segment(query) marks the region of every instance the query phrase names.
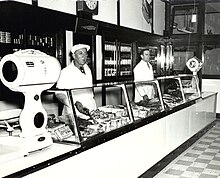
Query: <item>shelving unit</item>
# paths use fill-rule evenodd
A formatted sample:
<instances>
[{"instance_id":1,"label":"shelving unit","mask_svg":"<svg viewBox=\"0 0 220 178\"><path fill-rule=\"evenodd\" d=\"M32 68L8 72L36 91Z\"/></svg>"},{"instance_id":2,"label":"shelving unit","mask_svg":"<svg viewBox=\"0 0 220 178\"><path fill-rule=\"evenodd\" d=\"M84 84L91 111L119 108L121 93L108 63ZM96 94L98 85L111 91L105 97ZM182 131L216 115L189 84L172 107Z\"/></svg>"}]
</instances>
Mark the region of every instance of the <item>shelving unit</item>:
<instances>
[{"instance_id":1,"label":"shelving unit","mask_svg":"<svg viewBox=\"0 0 220 178\"><path fill-rule=\"evenodd\" d=\"M1 49L0 54L0 58L4 57L7 53L8 54L12 53L21 49L36 49L46 53L47 54L56 57L56 33L52 33L48 34L47 32L42 34L36 34L36 31L35 33L29 32L25 29L21 33L10 31L4 32L6 31L0 31L0 45Z\"/></svg>"},{"instance_id":2,"label":"shelving unit","mask_svg":"<svg viewBox=\"0 0 220 178\"><path fill-rule=\"evenodd\" d=\"M104 73L104 78L111 77L116 77L117 75L117 49L116 42L108 42L106 41L104 45L105 52L104 55L104 71L103 75Z\"/></svg>"},{"instance_id":3,"label":"shelving unit","mask_svg":"<svg viewBox=\"0 0 220 178\"><path fill-rule=\"evenodd\" d=\"M132 76L132 61L133 63L132 58L132 46L131 44L127 44L121 43L119 53L120 51L119 58L119 68L120 66L119 71L119 76L123 77L124 76Z\"/></svg>"},{"instance_id":4,"label":"shelving unit","mask_svg":"<svg viewBox=\"0 0 220 178\"><path fill-rule=\"evenodd\" d=\"M103 60L103 80L109 81L111 80L118 81L120 80L132 78L132 70L133 70L132 66L133 62L132 51L132 44L126 43L122 43L117 40L113 41L104 41L104 50L103 55L104 53Z\"/></svg>"}]
</instances>

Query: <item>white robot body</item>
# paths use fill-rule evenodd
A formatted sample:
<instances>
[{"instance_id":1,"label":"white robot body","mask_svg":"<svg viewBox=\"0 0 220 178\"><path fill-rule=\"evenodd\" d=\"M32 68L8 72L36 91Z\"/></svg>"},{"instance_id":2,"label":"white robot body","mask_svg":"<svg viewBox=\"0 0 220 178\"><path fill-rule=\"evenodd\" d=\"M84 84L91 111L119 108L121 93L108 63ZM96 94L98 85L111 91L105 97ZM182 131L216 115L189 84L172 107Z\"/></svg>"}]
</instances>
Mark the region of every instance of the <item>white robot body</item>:
<instances>
[{"instance_id":1,"label":"white robot body","mask_svg":"<svg viewBox=\"0 0 220 178\"><path fill-rule=\"evenodd\" d=\"M27 92L29 93L24 93L25 97L25 102L24 107L20 115L20 119L19 122L22 129L22 131L20 135L22 137L32 137L35 135L39 135L47 132L45 128L46 128L47 122L47 114L45 110L42 105L40 95L33 93Z\"/></svg>"},{"instance_id":2,"label":"white robot body","mask_svg":"<svg viewBox=\"0 0 220 178\"><path fill-rule=\"evenodd\" d=\"M61 70L60 64L57 59L53 57L39 51L31 49L26 49L28 50L23 50L4 56L0 62L0 78L3 84L13 91L23 92L25 99L24 107L20 115L19 120L20 126L22 130L20 136L20 140L23 138L24 145L28 145L29 152L48 146L52 144L52 140L49 134L46 129L47 121L47 114L41 103L41 93L45 90L51 88L59 78Z\"/></svg>"}]
</instances>

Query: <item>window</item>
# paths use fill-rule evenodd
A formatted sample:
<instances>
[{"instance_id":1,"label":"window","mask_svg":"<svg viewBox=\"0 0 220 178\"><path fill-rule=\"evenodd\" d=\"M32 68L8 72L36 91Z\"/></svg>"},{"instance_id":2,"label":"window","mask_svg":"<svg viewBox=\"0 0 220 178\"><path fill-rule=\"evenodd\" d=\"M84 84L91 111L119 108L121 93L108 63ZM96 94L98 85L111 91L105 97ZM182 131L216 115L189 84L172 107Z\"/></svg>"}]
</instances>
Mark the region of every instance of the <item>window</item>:
<instances>
[{"instance_id":1,"label":"window","mask_svg":"<svg viewBox=\"0 0 220 178\"><path fill-rule=\"evenodd\" d=\"M203 74L206 75L220 75L220 45L205 45L204 48L204 57Z\"/></svg>"},{"instance_id":2,"label":"window","mask_svg":"<svg viewBox=\"0 0 220 178\"><path fill-rule=\"evenodd\" d=\"M186 66L186 62L191 58L196 55L197 51L197 46L181 45L183 46L174 46L174 71L177 73L191 73L193 72L189 71L187 67Z\"/></svg>"},{"instance_id":3,"label":"window","mask_svg":"<svg viewBox=\"0 0 220 178\"><path fill-rule=\"evenodd\" d=\"M197 33L198 19L198 13L197 6L193 5L189 5L191 6L178 7L174 7L173 25L173 34L180 34L193 33Z\"/></svg>"},{"instance_id":4,"label":"window","mask_svg":"<svg viewBox=\"0 0 220 178\"><path fill-rule=\"evenodd\" d=\"M204 34L209 34L207 35L216 34L220 34L220 2L217 2L213 3L206 3L205 10L205 30Z\"/></svg>"}]
</instances>

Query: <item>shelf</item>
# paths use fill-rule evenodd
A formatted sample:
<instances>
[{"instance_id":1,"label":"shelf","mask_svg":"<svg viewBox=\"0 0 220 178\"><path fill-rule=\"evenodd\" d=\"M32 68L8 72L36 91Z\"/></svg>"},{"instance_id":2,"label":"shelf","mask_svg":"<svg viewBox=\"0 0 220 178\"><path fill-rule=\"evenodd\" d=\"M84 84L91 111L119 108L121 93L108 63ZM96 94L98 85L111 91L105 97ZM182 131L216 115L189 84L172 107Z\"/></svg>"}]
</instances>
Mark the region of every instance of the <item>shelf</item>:
<instances>
[{"instance_id":1,"label":"shelf","mask_svg":"<svg viewBox=\"0 0 220 178\"><path fill-rule=\"evenodd\" d=\"M14 49L12 48L18 49L19 48L23 48L23 45L22 44L18 44L6 43L0 43L0 48L4 48L2 47L7 48L9 48Z\"/></svg>"}]
</instances>

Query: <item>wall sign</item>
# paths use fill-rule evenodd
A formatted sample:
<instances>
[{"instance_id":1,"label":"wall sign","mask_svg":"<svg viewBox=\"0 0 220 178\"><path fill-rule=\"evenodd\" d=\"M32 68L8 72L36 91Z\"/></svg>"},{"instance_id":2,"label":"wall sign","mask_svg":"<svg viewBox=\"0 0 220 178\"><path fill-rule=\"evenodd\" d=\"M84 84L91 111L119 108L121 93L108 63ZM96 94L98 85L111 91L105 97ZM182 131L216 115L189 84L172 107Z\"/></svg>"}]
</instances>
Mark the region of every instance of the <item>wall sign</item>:
<instances>
[{"instance_id":1,"label":"wall sign","mask_svg":"<svg viewBox=\"0 0 220 178\"><path fill-rule=\"evenodd\" d=\"M148 24L152 24L152 19L153 15L152 11L153 13L153 8L152 1L150 2L147 0L142 0L142 13L144 17L144 18Z\"/></svg>"},{"instance_id":2,"label":"wall sign","mask_svg":"<svg viewBox=\"0 0 220 178\"><path fill-rule=\"evenodd\" d=\"M89 35L96 35L98 28L98 23L94 21L86 19L81 18L77 18L76 20L75 31L73 32L78 33Z\"/></svg>"},{"instance_id":3,"label":"wall sign","mask_svg":"<svg viewBox=\"0 0 220 178\"><path fill-rule=\"evenodd\" d=\"M153 0L129 0L129 2L128 4L128 0L120 0L120 25L123 26L130 28L139 30L147 32L152 33L153 25L153 14L152 16L153 10Z\"/></svg>"},{"instance_id":4,"label":"wall sign","mask_svg":"<svg viewBox=\"0 0 220 178\"><path fill-rule=\"evenodd\" d=\"M153 0L142 0L142 12L143 16L147 23L151 25L151 31L153 34Z\"/></svg>"}]
</instances>

